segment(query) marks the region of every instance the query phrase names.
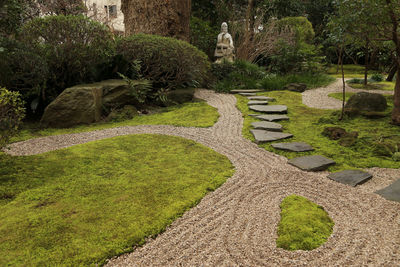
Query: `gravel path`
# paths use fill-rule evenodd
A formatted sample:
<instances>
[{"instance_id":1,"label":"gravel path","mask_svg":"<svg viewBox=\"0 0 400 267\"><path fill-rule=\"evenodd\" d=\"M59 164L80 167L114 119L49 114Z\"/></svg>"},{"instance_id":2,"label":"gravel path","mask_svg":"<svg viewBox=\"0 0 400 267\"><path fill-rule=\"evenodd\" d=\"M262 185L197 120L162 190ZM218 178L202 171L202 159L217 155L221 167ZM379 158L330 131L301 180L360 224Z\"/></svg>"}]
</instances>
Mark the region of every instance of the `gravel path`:
<instances>
[{"instance_id":1,"label":"gravel path","mask_svg":"<svg viewBox=\"0 0 400 267\"><path fill-rule=\"evenodd\" d=\"M39 138L11 145L10 153L14 155L24 155L33 154L118 135L141 133L157 133L184 137L201 143L228 157L236 168L235 174L220 188L204 197L200 203L177 220L163 233L156 238L148 241L143 247L137 248L132 253L123 255L109 261L107 266L274 266L354 266L369 265L398 266L400 262L400 203L387 201L372 192L381 187L388 179L382 176L382 181L374 184L373 179L361 190L334 182L326 178L327 172L314 173L304 172L287 164L285 158L271 153L242 137L241 131L243 123L242 115L235 107L236 100L234 96L219 94L200 89L196 94L201 98L206 99L210 105L217 107L221 116L214 126L206 129L165 126L145 126L123 127L85 133ZM291 194L299 194L323 206L335 222L333 234L323 246L312 251L300 251L290 252L275 247L277 226L280 219L280 210L279 205L283 198Z\"/></svg>"},{"instance_id":2,"label":"gravel path","mask_svg":"<svg viewBox=\"0 0 400 267\"><path fill-rule=\"evenodd\" d=\"M334 93L342 92L342 79L336 79L336 81L326 87L322 87L310 90L306 90L306 91L302 93L302 100L303 104L313 108L324 109L341 109L342 105L342 101L328 96L329 94ZM366 92L384 94L393 94L393 91L375 90L371 90L355 89L351 87L346 84L346 92L355 92L353 93L362 92Z\"/></svg>"}]
</instances>

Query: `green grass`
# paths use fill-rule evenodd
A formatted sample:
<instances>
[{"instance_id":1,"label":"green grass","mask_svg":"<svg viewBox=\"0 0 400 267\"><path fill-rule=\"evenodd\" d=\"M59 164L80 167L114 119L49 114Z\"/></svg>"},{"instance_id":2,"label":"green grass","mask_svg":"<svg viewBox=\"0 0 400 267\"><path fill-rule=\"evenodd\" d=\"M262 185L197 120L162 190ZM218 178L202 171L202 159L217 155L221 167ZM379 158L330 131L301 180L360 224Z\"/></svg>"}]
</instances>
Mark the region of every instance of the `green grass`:
<instances>
[{"instance_id":1,"label":"green grass","mask_svg":"<svg viewBox=\"0 0 400 267\"><path fill-rule=\"evenodd\" d=\"M159 234L173 221L191 207L197 204L202 197L225 182L234 172L233 166L227 158L204 146L184 138L156 135L132 135L101 140L35 156L16 157L0 154L0 266L16 265L21 266L43 266L52 265L75 266L103 264L106 259L132 250L132 247L143 244L146 238Z\"/></svg>"},{"instance_id":2,"label":"green grass","mask_svg":"<svg viewBox=\"0 0 400 267\"><path fill-rule=\"evenodd\" d=\"M347 85L351 86L353 88L359 89L370 90L378 90L393 91L395 86L395 82L391 82L384 81L380 82L368 82L367 86L366 86L363 84L351 83Z\"/></svg>"},{"instance_id":3,"label":"green grass","mask_svg":"<svg viewBox=\"0 0 400 267\"><path fill-rule=\"evenodd\" d=\"M61 129L51 128L43 129L37 128L39 124L31 125L27 125L23 127L18 136L11 139L11 142L21 141L37 137L55 135L74 133L84 132L124 126L149 125L170 125L186 127L209 127L213 126L219 117L217 109L208 105L205 101L201 101L199 102L192 102L163 109L158 113L150 115L140 116L134 117L133 119L121 122L99 123L87 125L83 125L71 128Z\"/></svg>"},{"instance_id":4,"label":"green grass","mask_svg":"<svg viewBox=\"0 0 400 267\"><path fill-rule=\"evenodd\" d=\"M321 74L303 73L304 74L299 74L277 75L269 75L264 78L260 83L262 88L268 91L277 90L281 90L285 86L290 83L305 83L309 89L325 86L331 83L336 80L330 76L325 74Z\"/></svg>"},{"instance_id":5,"label":"green grass","mask_svg":"<svg viewBox=\"0 0 400 267\"><path fill-rule=\"evenodd\" d=\"M343 94L341 93L332 93L327 95L330 97L333 97L334 98L342 101L343 97ZM347 93L345 93L345 101L349 101L348 100L351 96L355 94L356 93L349 92Z\"/></svg>"},{"instance_id":6,"label":"green grass","mask_svg":"<svg viewBox=\"0 0 400 267\"><path fill-rule=\"evenodd\" d=\"M326 242L332 233L333 229L334 223L325 210L320 206L303 197L295 195L292 195L285 198L280 205L281 209L281 220L278 226L278 238L276 242L278 247L288 250L311 250L317 248Z\"/></svg>"},{"instance_id":7,"label":"green grass","mask_svg":"<svg viewBox=\"0 0 400 267\"><path fill-rule=\"evenodd\" d=\"M301 93L285 91L275 91L259 94L276 98L277 102L270 103L288 105L288 115L291 120L279 122L284 126L284 132L292 133L295 137L288 139L275 142L306 142L314 147L316 151L298 153L279 150L272 147L270 143L261 144L259 145L267 150L284 156L290 159L298 156L319 154L335 160L337 164L327 169L330 171L337 171L347 169L368 168L372 167L395 168L400 168L399 162L393 161L391 157L383 156L376 152L375 144L389 139L399 137L399 127L390 124L390 114L393 107L392 100L388 96L388 109L385 111L386 117L378 119L369 119L364 117L348 118L341 121L338 120L340 112L310 108L302 104ZM332 126L342 127L348 131L357 131L359 135L357 142L352 146L348 147L344 147L338 144L338 141L329 139L322 135L324 128ZM243 136L254 142L254 138L250 132L251 127L251 123L259 120L247 115L257 113L249 110L247 105L248 99L242 96L237 96L237 106L243 114L244 118Z\"/></svg>"},{"instance_id":8,"label":"green grass","mask_svg":"<svg viewBox=\"0 0 400 267\"><path fill-rule=\"evenodd\" d=\"M364 78L365 67L361 65L348 64L343 66L345 77L346 78ZM328 74L336 78L340 78L342 77L341 72L340 65L337 73L337 65L333 65L327 70L327 74ZM377 71L371 70L369 70L368 74L371 75Z\"/></svg>"}]
</instances>

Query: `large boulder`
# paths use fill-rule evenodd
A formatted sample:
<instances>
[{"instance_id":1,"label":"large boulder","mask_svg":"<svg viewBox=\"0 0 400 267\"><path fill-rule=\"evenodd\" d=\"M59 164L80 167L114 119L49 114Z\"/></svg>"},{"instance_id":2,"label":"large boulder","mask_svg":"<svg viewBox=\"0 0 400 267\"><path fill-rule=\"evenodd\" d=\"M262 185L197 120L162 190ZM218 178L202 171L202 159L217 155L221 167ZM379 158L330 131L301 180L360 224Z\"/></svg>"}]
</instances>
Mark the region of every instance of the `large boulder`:
<instances>
[{"instance_id":1,"label":"large boulder","mask_svg":"<svg viewBox=\"0 0 400 267\"><path fill-rule=\"evenodd\" d=\"M387 106L387 102L385 97L382 94L364 92L360 92L350 97L345 106L345 112L350 115L354 115L367 113L372 112L381 112L386 110Z\"/></svg>"},{"instance_id":2,"label":"large boulder","mask_svg":"<svg viewBox=\"0 0 400 267\"><path fill-rule=\"evenodd\" d=\"M295 92L299 92L301 93L303 92L307 89L307 85L303 83L291 83L287 85L282 89L291 91Z\"/></svg>"},{"instance_id":3,"label":"large boulder","mask_svg":"<svg viewBox=\"0 0 400 267\"><path fill-rule=\"evenodd\" d=\"M112 108L122 106L131 100L126 82L122 80L106 80L101 82L90 84L84 84L65 89L56 99L47 106L42 117L41 122L42 126L47 127L63 128L81 124L87 124L97 122L101 119L103 108Z\"/></svg>"}]
</instances>

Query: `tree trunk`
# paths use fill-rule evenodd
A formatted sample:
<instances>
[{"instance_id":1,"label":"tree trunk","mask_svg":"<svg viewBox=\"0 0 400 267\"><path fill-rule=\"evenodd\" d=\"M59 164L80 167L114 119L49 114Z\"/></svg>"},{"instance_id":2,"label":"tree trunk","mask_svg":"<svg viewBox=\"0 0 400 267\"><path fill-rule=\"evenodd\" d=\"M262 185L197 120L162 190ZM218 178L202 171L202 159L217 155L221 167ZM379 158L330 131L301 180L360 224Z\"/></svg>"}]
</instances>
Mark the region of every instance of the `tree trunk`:
<instances>
[{"instance_id":1,"label":"tree trunk","mask_svg":"<svg viewBox=\"0 0 400 267\"><path fill-rule=\"evenodd\" d=\"M191 9L191 0L164 0L160 1L154 0L122 0L121 9L124 14L125 31L127 36L138 33L156 34L158 35L172 37L182 40L189 41L189 29Z\"/></svg>"},{"instance_id":2,"label":"tree trunk","mask_svg":"<svg viewBox=\"0 0 400 267\"><path fill-rule=\"evenodd\" d=\"M388 75L386 79L386 81L390 81L389 82L393 81L393 79L395 75L397 70L397 66L395 62L394 64L391 65Z\"/></svg>"},{"instance_id":3,"label":"tree trunk","mask_svg":"<svg viewBox=\"0 0 400 267\"><path fill-rule=\"evenodd\" d=\"M394 107L392 111L392 123L396 125L400 125L400 65L398 65L397 68L397 72L395 85L394 92Z\"/></svg>"},{"instance_id":4,"label":"tree trunk","mask_svg":"<svg viewBox=\"0 0 400 267\"><path fill-rule=\"evenodd\" d=\"M342 82L343 86L342 93L342 107L341 114L339 120L342 120L344 116L345 98L345 81L344 76L343 59L343 46L340 51L340 55L341 61L340 59L341 64L341 68Z\"/></svg>"},{"instance_id":5,"label":"tree trunk","mask_svg":"<svg viewBox=\"0 0 400 267\"><path fill-rule=\"evenodd\" d=\"M369 61L369 41L367 38L366 42L365 51L365 65L364 82L364 86L367 86L368 81L368 77Z\"/></svg>"}]
</instances>

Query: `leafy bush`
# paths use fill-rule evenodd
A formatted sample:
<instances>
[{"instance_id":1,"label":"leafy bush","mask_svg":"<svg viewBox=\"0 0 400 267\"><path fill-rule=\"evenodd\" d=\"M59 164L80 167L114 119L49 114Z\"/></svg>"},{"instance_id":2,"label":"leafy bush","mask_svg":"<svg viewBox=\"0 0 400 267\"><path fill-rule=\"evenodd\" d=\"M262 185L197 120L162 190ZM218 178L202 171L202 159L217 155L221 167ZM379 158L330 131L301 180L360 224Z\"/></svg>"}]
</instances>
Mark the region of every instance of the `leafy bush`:
<instances>
[{"instance_id":1,"label":"leafy bush","mask_svg":"<svg viewBox=\"0 0 400 267\"><path fill-rule=\"evenodd\" d=\"M39 56L48 66L47 88L44 96L50 100L54 98L66 88L84 82L91 82L99 79L98 67L110 61L114 51L114 43L112 34L105 26L84 16L61 15L37 18L25 24L22 28L18 38L22 42L29 52Z\"/></svg>"},{"instance_id":2,"label":"leafy bush","mask_svg":"<svg viewBox=\"0 0 400 267\"><path fill-rule=\"evenodd\" d=\"M275 90L282 90L285 85L292 83L305 83L308 88L315 88L325 86L334 81L336 79L326 74L314 73L301 73L297 74L292 74L282 75L270 74L264 77L260 82L261 88L268 91Z\"/></svg>"},{"instance_id":3,"label":"leafy bush","mask_svg":"<svg viewBox=\"0 0 400 267\"><path fill-rule=\"evenodd\" d=\"M270 61L271 71L280 73L299 72L317 72L321 71L321 67L320 63L323 59L323 57L319 56L319 48L313 44L314 32L312 25L305 17L287 17L276 22L277 27L283 30L289 28L295 32L295 44L293 45L282 40L278 45L277 51L269 58Z\"/></svg>"},{"instance_id":4,"label":"leafy bush","mask_svg":"<svg viewBox=\"0 0 400 267\"><path fill-rule=\"evenodd\" d=\"M243 60L236 60L233 64L226 61L220 63L216 63L212 64L212 73L213 77L210 86L213 89L218 92L228 92L233 89L249 89L260 88L260 80L264 78L266 74L265 70L257 65Z\"/></svg>"},{"instance_id":5,"label":"leafy bush","mask_svg":"<svg viewBox=\"0 0 400 267\"><path fill-rule=\"evenodd\" d=\"M22 101L18 92L11 92L4 88L0 88L0 148L4 147L8 142L10 137L12 137L17 131L22 119L23 119L25 111L24 106L24 102Z\"/></svg>"},{"instance_id":6,"label":"leafy bush","mask_svg":"<svg viewBox=\"0 0 400 267\"><path fill-rule=\"evenodd\" d=\"M219 33L219 29L215 27L211 27L209 22L196 17L192 16L190 22L190 30L191 34L190 39L190 43L208 55L211 60L213 58L214 52L216 46L217 36Z\"/></svg>"},{"instance_id":7,"label":"leafy bush","mask_svg":"<svg viewBox=\"0 0 400 267\"><path fill-rule=\"evenodd\" d=\"M384 76L383 75L379 73L376 73L371 76L371 80L375 81L376 82L380 82L384 80Z\"/></svg>"},{"instance_id":8,"label":"leafy bush","mask_svg":"<svg viewBox=\"0 0 400 267\"><path fill-rule=\"evenodd\" d=\"M117 44L117 54L121 55L125 61L131 64L136 60L140 60L142 68L140 70L144 78L153 81L153 87L170 89L188 87L197 87L203 84L206 78L210 68L210 64L206 55L195 47L186 42L172 38L145 34L138 34L120 39ZM132 67L123 74L132 78Z\"/></svg>"}]
</instances>

